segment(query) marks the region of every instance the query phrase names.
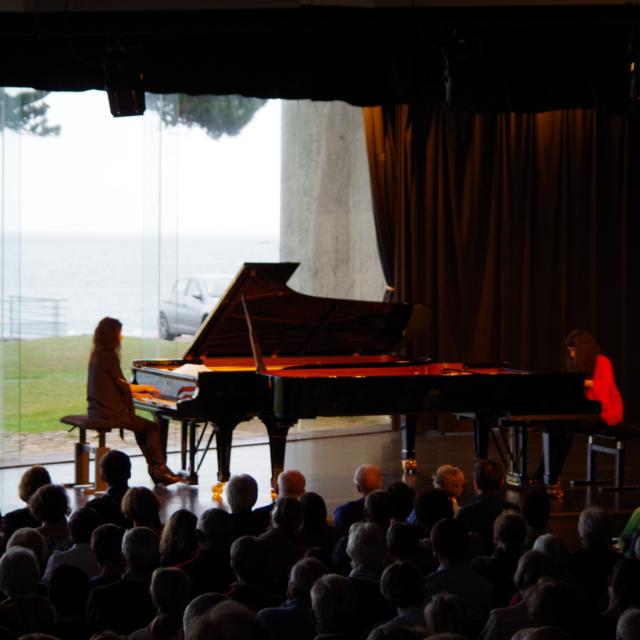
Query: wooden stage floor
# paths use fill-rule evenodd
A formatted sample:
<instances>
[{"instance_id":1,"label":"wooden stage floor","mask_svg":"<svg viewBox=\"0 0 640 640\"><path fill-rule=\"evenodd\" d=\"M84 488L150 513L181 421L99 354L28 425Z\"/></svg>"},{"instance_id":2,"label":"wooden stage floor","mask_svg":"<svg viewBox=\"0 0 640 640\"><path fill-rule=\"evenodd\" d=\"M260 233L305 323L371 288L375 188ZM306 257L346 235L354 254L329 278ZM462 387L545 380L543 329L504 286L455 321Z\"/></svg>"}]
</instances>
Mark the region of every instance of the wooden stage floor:
<instances>
[{"instance_id":1,"label":"wooden stage floor","mask_svg":"<svg viewBox=\"0 0 640 640\"><path fill-rule=\"evenodd\" d=\"M381 465L386 483L403 478L400 462L400 434L381 426L354 435L352 428L313 433L309 439L301 438L288 442L285 467L302 470L307 479L307 490L317 492L325 498L330 514L338 503L357 498L352 481L353 471L361 462ZM570 487L569 480L585 478L586 437L577 434L563 474L566 495L560 500L553 500L552 529L568 538L573 545L577 544L575 528L579 512L586 506L598 505L612 512L618 526L622 527L628 516L640 503L640 491L602 492L596 488ZM467 428L449 433L431 432L419 434L417 440L418 473L405 479L419 491L431 486L431 475L438 465L448 463L461 467L466 473L470 489L473 463L473 436ZM163 519L178 508L188 508L197 513L214 506L225 506L213 501L211 488L215 481L215 452L210 452L200 471L200 486L174 485L157 492L163 504ZM260 493L258 504L265 504L269 499L269 460L268 447L262 438L234 445L231 464L232 473L249 473L257 479ZM22 505L17 496L17 485L24 468L0 469L0 507L3 513ZM630 482L635 478L640 482L640 442L631 442L628 447L626 475ZM73 481L73 465L68 463L47 464L55 483L67 483ZM132 459L133 465L131 485L151 486L143 459L137 456ZM530 459L532 467L537 462L540 451L540 436L534 433L530 437ZM613 472L613 456L600 456L599 473L604 477L611 477ZM81 505L88 499L79 489L69 489L73 506ZM518 503L520 494L519 490L509 491L509 500ZM178 454L170 454L169 462L174 468L178 466ZM118 447L118 439L114 437L108 445ZM496 455L492 443L490 453Z\"/></svg>"}]
</instances>

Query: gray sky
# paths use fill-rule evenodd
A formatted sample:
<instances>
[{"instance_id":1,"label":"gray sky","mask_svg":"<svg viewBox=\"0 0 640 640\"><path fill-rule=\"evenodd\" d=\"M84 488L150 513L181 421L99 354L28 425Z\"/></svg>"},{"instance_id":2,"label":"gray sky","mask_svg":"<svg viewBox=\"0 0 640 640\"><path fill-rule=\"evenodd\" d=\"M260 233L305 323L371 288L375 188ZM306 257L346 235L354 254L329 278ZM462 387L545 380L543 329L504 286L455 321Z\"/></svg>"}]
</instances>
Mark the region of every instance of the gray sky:
<instances>
[{"instance_id":1,"label":"gray sky","mask_svg":"<svg viewBox=\"0 0 640 640\"><path fill-rule=\"evenodd\" d=\"M143 228L145 206L153 212L145 218L154 220L158 200L167 232L173 230L178 219L180 234L246 234L277 236L279 232L280 187L280 101L269 101L238 136L213 140L198 128L179 127L160 131L156 114L148 110L144 117L112 118L105 93L98 90L80 93L56 93L48 96L50 124L61 124L62 130L58 137L41 138L22 134L18 142L5 132L5 161L14 162L20 159L20 191L21 227L23 232L121 232L126 229L138 234Z\"/></svg>"}]
</instances>

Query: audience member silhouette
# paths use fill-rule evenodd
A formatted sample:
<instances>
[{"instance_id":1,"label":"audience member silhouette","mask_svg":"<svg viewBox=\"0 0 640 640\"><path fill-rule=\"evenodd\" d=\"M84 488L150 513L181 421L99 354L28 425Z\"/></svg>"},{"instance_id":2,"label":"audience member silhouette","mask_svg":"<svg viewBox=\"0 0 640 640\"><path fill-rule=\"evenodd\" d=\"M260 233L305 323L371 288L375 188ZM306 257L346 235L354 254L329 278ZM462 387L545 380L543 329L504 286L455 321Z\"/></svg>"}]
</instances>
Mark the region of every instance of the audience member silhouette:
<instances>
[{"instance_id":1,"label":"audience member silhouette","mask_svg":"<svg viewBox=\"0 0 640 640\"><path fill-rule=\"evenodd\" d=\"M226 487L226 498L232 515L232 536L234 540L244 535L257 536L264 532L268 524L268 520L252 511L258 496L258 487L254 478L248 474L231 475Z\"/></svg>"},{"instance_id":2,"label":"audience member silhouette","mask_svg":"<svg viewBox=\"0 0 640 640\"><path fill-rule=\"evenodd\" d=\"M327 523L327 510L325 501L319 494L312 492L308 492L301 496L299 500L301 508L302 523L298 530L298 542L305 549L309 549L315 547L321 547L325 549L329 552L333 550L338 539L338 534L335 528Z\"/></svg>"},{"instance_id":3,"label":"audience member silhouette","mask_svg":"<svg viewBox=\"0 0 640 640\"><path fill-rule=\"evenodd\" d=\"M95 630L112 630L122 634L128 634L149 624L154 617L156 612L149 593L152 574L159 564L159 540L156 532L146 527L136 527L127 531L123 538L122 550L125 562L125 571L118 581L92 590L87 607L89 626Z\"/></svg>"},{"instance_id":4,"label":"audience member silhouette","mask_svg":"<svg viewBox=\"0 0 640 640\"><path fill-rule=\"evenodd\" d=\"M441 593L433 595L424 607L424 616L427 633L431 636L435 634L453 633L466 636L469 631L469 626L467 622L467 607L464 599L459 596L448 593Z\"/></svg>"},{"instance_id":5,"label":"audience member silhouette","mask_svg":"<svg viewBox=\"0 0 640 640\"><path fill-rule=\"evenodd\" d=\"M44 539L37 529L23 527L13 532L7 543L7 549L17 546L32 550L40 567L44 564L45 544Z\"/></svg>"},{"instance_id":6,"label":"audience member silhouette","mask_svg":"<svg viewBox=\"0 0 640 640\"><path fill-rule=\"evenodd\" d=\"M416 494L414 489L402 481L393 481L386 488L386 493L390 496L392 504L392 522L406 522L413 510Z\"/></svg>"},{"instance_id":7,"label":"audience member silhouette","mask_svg":"<svg viewBox=\"0 0 640 640\"><path fill-rule=\"evenodd\" d=\"M387 602L395 608L395 617L391 619L390 623L405 627L418 626L424 626L425 622L423 608L425 599L424 586L424 577L414 564L407 562L394 562L383 571L380 581L380 589Z\"/></svg>"},{"instance_id":8,"label":"audience member silhouette","mask_svg":"<svg viewBox=\"0 0 640 640\"><path fill-rule=\"evenodd\" d=\"M45 541L45 558L47 559L54 550L66 550L72 545L67 522L67 517L69 513L69 502L65 488L61 485L48 484L40 487L32 494L29 500L29 508L32 514L41 524L37 529Z\"/></svg>"},{"instance_id":9,"label":"audience member silhouette","mask_svg":"<svg viewBox=\"0 0 640 640\"><path fill-rule=\"evenodd\" d=\"M460 507L459 503L465 487L465 476L463 472L460 468L447 464L438 467L432 477L433 487L445 491L450 498L455 515Z\"/></svg>"},{"instance_id":10,"label":"audience member silhouette","mask_svg":"<svg viewBox=\"0 0 640 640\"><path fill-rule=\"evenodd\" d=\"M615 640L637 640L640 636L640 609L630 609L622 613L617 623Z\"/></svg>"},{"instance_id":11,"label":"audience member silhouette","mask_svg":"<svg viewBox=\"0 0 640 640\"><path fill-rule=\"evenodd\" d=\"M322 576L327 574L327 569L321 562L313 558L306 558L299 561L292 567L287 590L287 598L282 606L262 609L258 613L258 617L268 630L272 639L283 640L313 640L315 633L315 628L311 614L311 604L310 593L314 583Z\"/></svg>"},{"instance_id":12,"label":"audience member silhouette","mask_svg":"<svg viewBox=\"0 0 640 640\"><path fill-rule=\"evenodd\" d=\"M97 527L93 532L91 538L91 546L98 565L98 574L90 580L92 588L103 586L118 581L125 569L124 557L122 553L122 543L125 532L125 529L112 523L105 523Z\"/></svg>"},{"instance_id":13,"label":"audience member silhouette","mask_svg":"<svg viewBox=\"0 0 640 640\"><path fill-rule=\"evenodd\" d=\"M189 576L192 597L209 592L226 593L230 588L234 580L234 575L231 569L229 557L232 527L231 515L222 509L213 508L205 511L199 517L196 533L199 541L199 546L192 558L177 566Z\"/></svg>"},{"instance_id":14,"label":"audience member silhouette","mask_svg":"<svg viewBox=\"0 0 640 640\"><path fill-rule=\"evenodd\" d=\"M456 517L465 525L470 532L479 534L487 553L491 553L493 549L493 525L499 514L508 509L518 511L518 507L506 501L504 493L504 471L500 463L489 459L483 459L475 463L473 472L474 488L477 494L471 503L460 508Z\"/></svg>"},{"instance_id":15,"label":"audience member silhouette","mask_svg":"<svg viewBox=\"0 0 640 640\"><path fill-rule=\"evenodd\" d=\"M186 607L183 616L183 638L187 639L192 637L192 633L195 626L203 616L208 616L217 605L228 600L225 596L219 593L204 593L192 599Z\"/></svg>"},{"instance_id":16,"label":"audience member silhouette","mask_svg":"<svg viewBox=\"0 0 640 640\"><path fill-rule=\"evenodd\" d=\"M235 602L222 602L216 606L209 615L202 616L193 626L193 630L189 636L189 640L245 640L270 640L267 630L257 618L255 613L248 608Z\"/></svg>"},{"instance_id":17,"label":"audience member silhouette","mask_svg":"<svg viewBox=\"0 0 640 640\"><path fill-rule=\"evenodd\" d=\"M196 515L187 509L179 509L171 515L162 530L160 541L160 566L167 567L175 566L191 559L198 548L198 540L196 529L198 520Z\"/></svg>"},{"instance_id":18,"label":"audience member silhouette","mask_svg":"<svg viewBox=\"0 0 640 640\"><path fill-rule=\"evenodd\" d=\"M549 495L545 489L531 487L525 494L523 500L522 514L527 524L527 533L524 545L525 549L531 549L535 541L538 537L547 533L551 533L549 526L549 521L551 510L551 500Z\"/></svg>"},{"instance_id":19,"label":"audience member silhouette","mask_svg":"<svg viewBox=\"0 0 640 640\"><path fill-rule=\"evenodd\" d=\"M8 597L0 603L0 626L7 629L15 637L34 632L49 633L53 630L54 616L53 609L46 598L37 594L37 590L40 577L40 568L35 556L31 550L19 547L11 547L0 559L0 591Z\"/></svg>"},{"instance_id":20,"label":"audience member silhouette","mask_svg":"<svg viewBox=\"0 0 640 640\"><path fill-rule=\"evenodd\" d=\"M355 612L357 600L353 583L343 576L329 574L318 578L311 590L311 598L312 612L317 631L316 640L355 640L359 637L355 632L357 620Z\"/></svg>"},{"instance_id":21,"label":"audience member silhouette","mask_svg":"<svg viewBox=\"0 0 640 640\"><path fill-rule=\"evenodd\" d=\"M236 577L229 590L226 594L229 598L257 612L261 609L280 605L282 600L272 592L269 580L269 568L266 555L267 551L265 543L258 538L251 536L242 536L234 541L231 546L230 553L231 567Z\"/></svg>"},{"instance_id":22,"label":"audience member silhouette","mask_svg":"<svg viewBox=\"0 0 640 640\"><path fill-rule=\"evenodd\" d=\"M419 527L422 537L428 537L433 526L441 519L454 517L454 512L452 504L447 493L440 489L432 489L422 492L416 499L414 511L415 517L414 519L415 525Z\"/></svg>"},{"instance_id":23,"label":"audience member silhouette","mask_svg":"<svg viewBox=\"0 0 640 640\"><path fill-rule=\"evenodd\" d=\"M90 508L84 507L73 512L70 517L68 525L72 546L68 549L63 551L59 550L54 551L49 558L43 578L44 584L48 583L55 568L62 565L71 565L79 568L91 579L99 574L99 566L91 546L91 537L94 530L102 523L99 514Z\"/></svg>"},{"instance_id":24,"label":"audience member silhouette","mask_svg":"<svg viewBox=\"0 0 640 640\"><path fill-rule=\"evenodd\" d=\"M162 567L155 570L152 575L150 590L151 599L156 609L156 616L147 627L138 630L129 635L129 640L182 640L183 618L184 612L189 601L190 588L188 576L179 569L171 567Z\"/></svg>"},{"instance_id":25,"label":"audience member silhouette","mask_svg":"<svg viewBox=\"0 0 640 640\"><path fill-rule=\"evenodd\" d=\"M437 571L426 577L425 582L426 595L430 596L440 593L450 593L462 597L466 606L471 628L474 632L478 632L484 625L494 601L494 596L492 584L475 572L463 562L468 542L468 532L463 523L458 519L442 519L431 529L431 541L434 553L439 565Z\"/></svg>"},{"instance_id":26,"label":"audience member silhouette","mask_svg":"<svg viewBox=\"0 0 640 640\"><path fill-rule=\"evenodd\" d=\"M159 501L155 493L146 487L139 486L128 489L122 500L121 507L123 515L132 522L134 527L145 527L153 530L160 536L162 527L159 515L160 507Z\"/></svg>"},{"instance_id":27,"label":"audience member silhouette","mask_svg":"<svg viewBox=\"0 0 640 640\"><path fill-rule=\"evenodd\" d=\"M49 473L45 467L36 465L29 468L22 474L18 488L18 494L21 500L28 504L25 507L8 512L0 519L0 551L4 550L8 541L11 536L17 529L30 527L31 528L37 528L41 523L32 513L28 506L29 500L36 490L43 486L51 483L51 479Z\"/></svg>"},{"instance_id":28,"label":"audience member silhouette","mask_svg":"<svg viewBox=\"0 0 640 640\"><path fill-rule=\"evenodd\" d=\"M381 489L383 482L381 470L377 465L363 464L358 467L354 474L354 481L355 487L360 496L357 500L351 501L338 506L334 511L333 518L334 525L341 536L347 535L351 524L362 521L364 512L364 500L367 495L373 491Z\"/></svg>"},{"instance_id":29,"label":"audience member silhouette","mask_svg":"<svg viewBox=\"0 0 640 640\"><path fill-rule=\"evenodd\" d=\"M52 634L61 640L86 640L90 634L86 619L86 606L90 590L89 576L80 567L67 564L61 564L52 571L49 582L49 600L54 612L54 622Z\"/></svg>"},{"instance_id":30,"label":"audience member silhouette","mask_svg":"<svg viewBox=\"0 0 640 640\"><path fill-rule=\"evenodd\" d=\"M99 513L104 523L112 523L125 528L131 528L132 524L123 514L121 508L122 500L129 488L128 482L131 476L131 462L129 457L126 453L112 448L102 457L99 464L101 477L109 485L106 493L89 501L86 506L94 509Z\"/></svg>"}]
</instances>

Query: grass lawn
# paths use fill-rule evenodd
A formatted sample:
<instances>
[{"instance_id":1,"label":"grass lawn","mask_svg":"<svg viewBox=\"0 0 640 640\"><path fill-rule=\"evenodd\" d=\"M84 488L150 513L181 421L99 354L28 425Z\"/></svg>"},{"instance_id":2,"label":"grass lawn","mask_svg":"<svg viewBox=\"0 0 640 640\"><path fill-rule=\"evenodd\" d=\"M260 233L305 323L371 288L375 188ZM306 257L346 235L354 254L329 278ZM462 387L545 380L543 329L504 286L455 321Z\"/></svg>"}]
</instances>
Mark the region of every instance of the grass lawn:
<instances>
[{"instance_id":1,"label":"grass lawn","mask_svg":"<svg viewBox=\"0 0 640 640\"><path fill-rule=\"evenodd\" d=\"M2 402L0 417L3 431L42 433L60 429L59 419L62 415L86 412L86 383L88 359L91 348L91 335L47 338L0 343L0 398ZM180 358L189 344L149 339L125 338L122 347L122 368L126 377L130 377L130 363L132 359L147 358Z\"/></svg>"}]
</instances>

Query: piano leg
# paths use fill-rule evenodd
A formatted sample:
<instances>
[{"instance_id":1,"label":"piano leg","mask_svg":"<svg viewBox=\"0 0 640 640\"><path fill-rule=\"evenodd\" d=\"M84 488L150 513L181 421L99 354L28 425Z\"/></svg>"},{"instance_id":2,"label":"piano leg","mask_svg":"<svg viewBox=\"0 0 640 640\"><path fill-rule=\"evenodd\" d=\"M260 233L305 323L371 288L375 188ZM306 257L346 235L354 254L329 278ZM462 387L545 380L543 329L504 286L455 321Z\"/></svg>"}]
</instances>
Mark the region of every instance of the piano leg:
<instances>
[{"instance_id":1,"label":"piano leg","mask_svg":"<svg viewBox=\"0 0 640 640\"><path fill-rule=\"evenodd\" d=\"M417 466L415 448L417 417L415 414L405 415L401 431L402 442L401 461L404 473L408 474L412 474L416 472Z\"/></svg>"},{"instance_id":2,"label":"piano leg","mask_svg":"<svg viewBox=\"0 0 640 640\"><path fill-rule=\"evenodd\" d=\"M216 440L216 448L218 464L218 471L217 476L219 482L223 483L228 481L230 476L230 462L233 433L234 430L241 420L227 417L222 419L217 419L213 422L215 430Z\"/></svg>"},{"instance_id":3,"label":"piano leg","mask_svg":"<svg viewBox=\"0 0 640 640\"><path fill-rule=\"evenodd\" d=\"M495 421L495 417L481 414L476 414L474 422L475 446L475 454L476 460L487 458L488 454L490 432Z\"/></svg>"},{"instance_id":4,"label":"piano leg","mask_svg":"<svg viewBox=\"0 0 640 640\"><path fill-rule=\"evenodd\" d=\"M272 493L274 494L277 484L277 478L284 468L284 464L286 445L286 440L289 429L297 421L286 421L260 417L263 423L264 423L268 433L270 450L271 464L271 483Z\"/></svg>"}]
</instances>

